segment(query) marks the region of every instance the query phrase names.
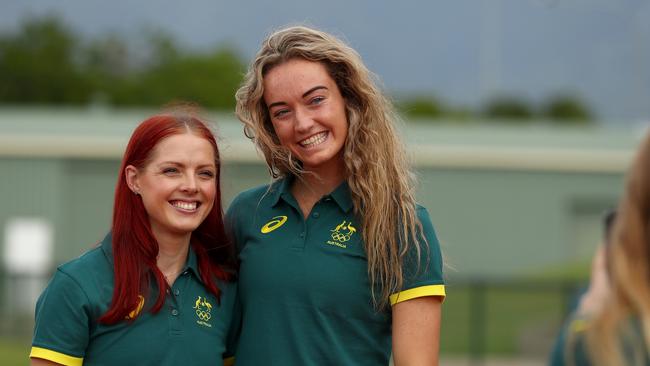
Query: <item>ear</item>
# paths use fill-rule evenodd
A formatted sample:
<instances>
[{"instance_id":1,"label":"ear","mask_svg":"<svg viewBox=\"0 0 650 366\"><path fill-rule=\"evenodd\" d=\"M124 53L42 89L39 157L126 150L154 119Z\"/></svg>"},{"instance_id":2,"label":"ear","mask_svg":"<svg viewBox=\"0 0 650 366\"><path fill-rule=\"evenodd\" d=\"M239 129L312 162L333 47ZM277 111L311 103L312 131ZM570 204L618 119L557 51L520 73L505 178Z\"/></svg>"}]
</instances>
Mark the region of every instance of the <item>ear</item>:
<instances>
[{"instance_id":1,"label":"ear","mask_svg":"<svg viewBox=\"0 0 650 366\"><path fill-rule=\"evenodd\" d=\"M126 182L128 186L131 190L134 193L138 195L140 194L140 188L138 180L139 176L138 175L138 169L132 165L128 165L125 169L125 176Z\"/></svg>"}]
</instances>

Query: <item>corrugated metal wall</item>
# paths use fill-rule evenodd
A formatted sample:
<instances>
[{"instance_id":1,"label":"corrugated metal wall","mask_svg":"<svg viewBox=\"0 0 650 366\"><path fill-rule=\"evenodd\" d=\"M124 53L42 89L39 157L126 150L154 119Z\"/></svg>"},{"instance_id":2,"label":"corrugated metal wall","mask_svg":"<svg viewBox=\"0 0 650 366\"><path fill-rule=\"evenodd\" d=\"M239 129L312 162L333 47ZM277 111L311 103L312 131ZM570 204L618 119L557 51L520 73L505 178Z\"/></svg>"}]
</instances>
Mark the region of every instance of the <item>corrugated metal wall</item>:
<instances>
[{"instance_id":1,"label":"corrugated metal wall","mask_svg":"<svg viewBox=\"0 0 650 366\"><path fill-rule=\"evenodd\" d=\"M541 269L559 263L588 257L590 243L583 243L599 233L598 213L608 207L613 206L622 188L622 174L608 173L561 173L518 170L456 169L428 167L420 167L418 171L419 181L418 199L428 208L449 260L457 270L449 275L508 275L514 272ZM17 216L36 216L48 219L55 226L55 240L54 263L60 263L78 255L102 238L110 226L113 194L119 161L107 159L45 159L0 158L0 168L4 173L0 183L0 231L4 230L6 219ZM224 167L222 183L225 207L237 192L269 181L267 170L261 163L229 162ZM581 223L581 233L576 232L575 223ZM592 228L584 217L591 217Z\"/></svg>"}]
</instances>

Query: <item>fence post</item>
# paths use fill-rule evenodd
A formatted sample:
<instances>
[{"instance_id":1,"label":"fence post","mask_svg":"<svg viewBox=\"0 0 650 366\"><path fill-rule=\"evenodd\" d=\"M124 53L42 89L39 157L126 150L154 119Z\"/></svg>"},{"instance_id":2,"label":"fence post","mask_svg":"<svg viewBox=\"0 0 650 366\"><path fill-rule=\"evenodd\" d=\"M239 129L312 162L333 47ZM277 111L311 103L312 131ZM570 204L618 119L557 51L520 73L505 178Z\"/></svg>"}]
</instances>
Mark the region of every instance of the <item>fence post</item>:
<instances>
[{"instance_id":1,"label":"fence post","mask_svg":"<svg viewBox=\"0 0 650 366\"><path fill-rule=\"evenodd\" d=\"M470 288L470 304L469 308L470 312L469 317L470 321L469 323L470 327L469 331L470 363L473 366L480 366L484 364L486 335L486 315L487 309L486 294L486 283L482 280L471 281Z\"/></svg>"}]
</instances>

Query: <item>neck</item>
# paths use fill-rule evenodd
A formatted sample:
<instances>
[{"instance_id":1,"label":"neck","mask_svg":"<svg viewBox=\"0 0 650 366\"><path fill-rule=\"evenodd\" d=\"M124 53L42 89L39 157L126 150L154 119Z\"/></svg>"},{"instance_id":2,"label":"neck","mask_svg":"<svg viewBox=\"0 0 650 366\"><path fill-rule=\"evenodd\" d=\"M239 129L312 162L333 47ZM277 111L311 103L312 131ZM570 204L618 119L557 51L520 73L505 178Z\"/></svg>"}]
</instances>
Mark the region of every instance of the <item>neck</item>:
<instances>
[{"instance_id":1,"label":"neck","mask_svg":"<svg viewBox=\"0 0 650 366\"><path fill-rule=\"evenodd\" d=\"M186 263L189 249L190 238L191 234L184 235L179 237L175 236L164 236L154 234L154 236L158 242L159 250L157 258L157 266L162 273L163 273L170 287L183 269Z\"/></svg>"},{"instance_id":2,"label":"neck","mask_svg":"<svg viewBox=\"0 0 650 366\"><path fill-rule=\"evenodd\" d=\"M319 198L331 192L339 185L343 182L346 178L342 152L340 152L337 158L334 158L327 162L316 167L304 167L305 172L300 179L296 179L294 184L300 182L309 190L319 195Z\"/></svg>"},{"instance_id":3,"label":"neck","mask_svg":"<svg viewBox=\"0 0 650 366\"><path fill-rule=\"evenodd\" d=\"M305 217L307 217L318 200L325 195L330 193L345 180L345 174L342 165L338 164L332 169L325 169L328 167L321 167L318 171L308 170L300 177L295 179L291 188L291 192L296 199Z\"/></svg>"},{"instance_id":4,"label":"neck","mask_svg":"<svg viewBox=\"0 0 650 366\"><path fill-rule=\"evenodd\" d=\"M330 193L344 181L344 176L318 176L308 173L304 173L301 178L296 178L293 184L292 191L297 192L301 195L305 195L317 197L318 200L323 196Z\"/></svg>"}]
</instances>

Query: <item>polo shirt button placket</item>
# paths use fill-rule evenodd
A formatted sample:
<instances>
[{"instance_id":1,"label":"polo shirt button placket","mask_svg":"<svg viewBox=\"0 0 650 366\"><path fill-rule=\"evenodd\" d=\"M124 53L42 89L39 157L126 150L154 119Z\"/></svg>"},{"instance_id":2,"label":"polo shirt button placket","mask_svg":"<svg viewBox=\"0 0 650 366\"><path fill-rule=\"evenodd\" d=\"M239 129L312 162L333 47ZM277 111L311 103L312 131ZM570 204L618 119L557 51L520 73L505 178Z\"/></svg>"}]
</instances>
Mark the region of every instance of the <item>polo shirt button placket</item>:
<instances>
[{"instance_id":1,"label":"polo shirt button placket","mask_svg":"<svg viewBox=\"0 0 650 366\"><path fill-rule=\"evenodd\" d=\"M314 212L313 214L312 212L312 216L314 219L318 219L320 215L318 212Z\"/></svg>"},{"instance_id":2,"label":"polo shirt button placket","mask_svg":"<svg viewBox=\"0 0 650 366\"><path fill-rule=\"evenodd\" d=\"M183 334L182 327L182 323L180 311L176 308L172 308L170 312L171 316L169 320L170 331L172 335L181 335Z\"/></svg>"}]
</instances>

